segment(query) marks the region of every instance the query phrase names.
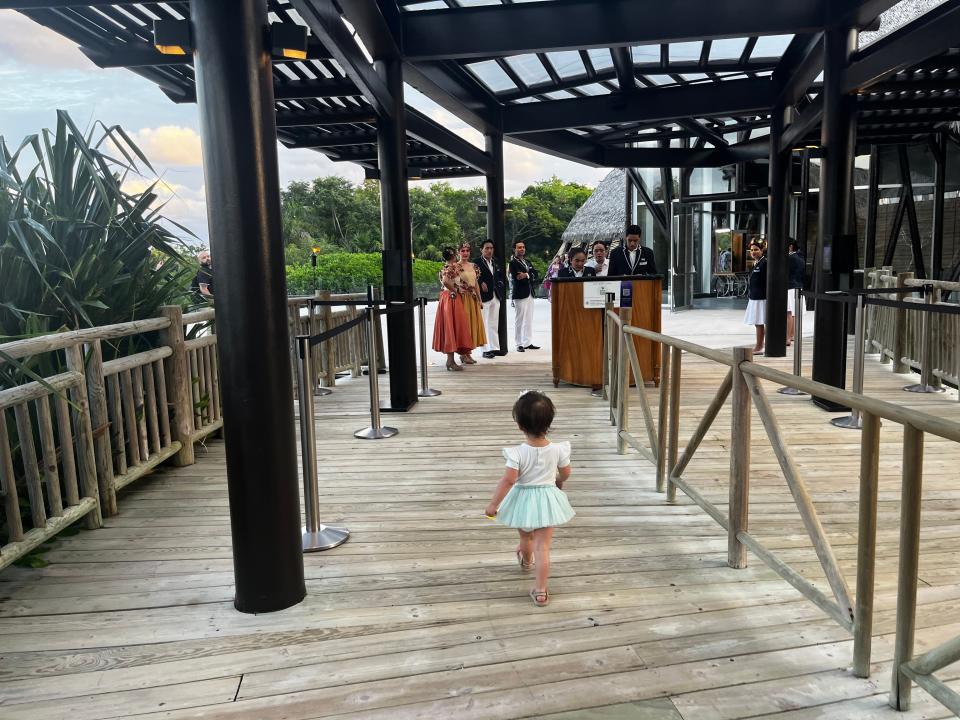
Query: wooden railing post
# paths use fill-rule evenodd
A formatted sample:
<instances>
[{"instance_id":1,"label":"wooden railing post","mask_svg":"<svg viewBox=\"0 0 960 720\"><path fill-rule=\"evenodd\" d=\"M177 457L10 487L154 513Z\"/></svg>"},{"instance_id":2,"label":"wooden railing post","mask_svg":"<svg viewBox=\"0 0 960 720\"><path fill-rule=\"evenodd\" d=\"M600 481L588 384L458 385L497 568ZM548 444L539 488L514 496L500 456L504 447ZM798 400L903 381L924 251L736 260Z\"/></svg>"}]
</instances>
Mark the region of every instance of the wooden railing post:
<instances>
[{"instance_id":1,"label":"wooden railing post","mask_svg":"<svg viewBox=\"0 0 960 720\"><path fill-rule=\"evenodd\" d=\"M667 426L669 422L670 386L670 349L669 344L661 343L661 370L658 414L658 421L656 490L664 493L666 485L667 453Z\"/></svg>"},{"instance_id":2,"label":"wooden railing post","mask_svg":"<svg viewBox=\"0 0 960 720\"><path fill-rule=\"evenodd\" d=\"M89 351L86 361L85 374L93 434L94 452L100 495L101 509L104 516L112 516L117 514L116 490L114 483L112 448L110 438L110 424L106 386L103 370L103 359L101 341L95 340L89 344Z\"/></svg>"},{"instance_id":3,"label":"wooden railing post","mask_svg":"<svg viewBox=\"0 0 960 720\"><path fill-rule=\"evenodd\" d=\"M856 677L868 678L870 674L875 583L878 489L879 445L881 423L879 417L870 413L863 413L862 420L857 569L854 627L854 656L853 669Z\"/></svg>"},{"instance_id":4,"label":"wooden railing post","mask_svg":"<svg viewBox=\"0 0 960 720\"><path fill-rule=\"evenodd\" d=\"M735 348L733 352L734 358L733 373L730 460L728 551L728 566L739 569L747 567L747 547L737 538L739 532L749 532L749 481L751 458L751 397L749 388L740 366L744 361L753 361L753 351L748 348Z\"/></svg>"},{"instance_id":5,"label":"wooden railing post","mask_svg":"<svg viewBox=\"0 0 960 720\"><path fill-rule=\"evenodd\" d=\"M907 309L897 307L894 311L894 323L892 349L892 372L902 374L912 371L909 365L902 360L906 354L907 326ZM896 300L903 302L905 295L912 291L905 286L906 282L913 279L913 273L905 272L899 274L896 279L898 288L903 288L904 292L896 294Z\"/></svg>"},{"instance_id":6,"label":"wooden railing post","mask_svg":"<svg viewBox=\"0 0 960 720\"><path fill-rule=\"evenodd\" d=\"M76 432L75 439L77 451L77 468L84 497L89 497L95 499L97 507L85 516L85 526L89 529L102 527L102 513L97 474L97 466L94 449L93 434L85 375L79 385L70 389L70 400L73 406L72 417ZM68 369L84 375L84 361L83 354L79 343L66 348L66 364Z\"/></svg>"},{"instance_id":7,"label":"wooden railing post","mask_svg":"<svg viewBox=\"0 0 960 720\"><path fill-rule=\"evenodd\" d=\"M910 709L912 684L910 678L902 671L901 666L912 659L914 646L919 562L923 456L924 438L923 432L909 425L904 425L903 465L902 472L900 535L897 605L896 610L896 632L890 705L901 712Z\"/></svg>"},{"instance_id":8,"label":"wooden railing post","mask_svg":"<svg viewBox=\"0 0 960 720\"><path fill-rule=\"evenodd\" d=\"M617 454L624 455L627 451L627 440L620 434L629 430L629 399L630 377L631 373L627 343L634 342L632 337L623 332L623 328L630 324L632 316L632 308L620 308L619 313L621 325L618 329L618 391L619 402L617 408L617 426L618 430L617 443ZM639 391L643 392L641 381L638 377L637 382Z\"/></svg>"},{"instance_id":9,"label":"wooden railing post","mask_svg":"<svg viewBox=\"0 0 960 720\"><path fill-rule=\"evenodd\" d=\"M172 439L181 443L181 448L172 459L176 467L191 465L195 462L193 439L193 394L191 373L185 345L182 308L178 306L162 306L161 315L170 321L170 325L160 333L161 342L172 349L172 354L169 359L169 368L165 375L167 388L167 397L173 411L171 428Z\"/></svg>"},{"instance_id":10,"label":"wooden railing post","mask_svg":"<svg viewBox=\"0 0 960 720\"><path fill-rule=\"evenodd\" d=\"M670 413L668 431L668 455L665 470L667 485L666 490L668 502L676 502L676 486L670 479L677 464L679 449L679 428L682 350L675 346L671 349L670 392Z\"/></svg>"}]
</instances>

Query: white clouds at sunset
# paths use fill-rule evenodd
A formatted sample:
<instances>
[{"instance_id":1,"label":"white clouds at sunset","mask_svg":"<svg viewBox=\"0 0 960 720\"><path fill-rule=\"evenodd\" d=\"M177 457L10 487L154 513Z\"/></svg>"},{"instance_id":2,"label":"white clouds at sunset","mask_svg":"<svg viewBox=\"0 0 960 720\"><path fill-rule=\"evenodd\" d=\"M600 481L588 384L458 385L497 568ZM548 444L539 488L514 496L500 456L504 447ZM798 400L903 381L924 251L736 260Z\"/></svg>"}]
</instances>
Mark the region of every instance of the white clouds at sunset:
<instances>
[{"instance_id":1,"label":"white clouds at sunset","mask_svg":"<svg viewBox=\"0 0 960 720\"><path fill-rule=\"evenodd\" d=\"M136 131L133 136L136 143L153 164L194 167L202 167L202 159L201 140L199 135L193 128L174 126L162 126L155 128L143 128Z\"/></svg>"}]
</instances>

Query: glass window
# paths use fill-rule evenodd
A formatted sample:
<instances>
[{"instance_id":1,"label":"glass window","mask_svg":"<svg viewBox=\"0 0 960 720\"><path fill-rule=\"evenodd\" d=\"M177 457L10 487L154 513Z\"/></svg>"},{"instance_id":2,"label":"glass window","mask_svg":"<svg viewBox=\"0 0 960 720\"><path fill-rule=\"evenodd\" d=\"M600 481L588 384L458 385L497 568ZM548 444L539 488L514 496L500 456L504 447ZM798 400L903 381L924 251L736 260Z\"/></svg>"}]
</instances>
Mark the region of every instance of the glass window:
<instances>
[{"instance_id":1,"label":"glass window","mask_svg":"<svg viewBox=\"0 0 960 720\"><path fill-rule=\"evenodd\" d=\"M507 63L526 85L535 85L549 82L551 79L538 57L533 53L505 58Z\"/></svg>"},{"instance_id":2,"label":"glass window","mask_svg":"<svg viewBox=\"0 0 960 720\"><path fill-rule=\"evenodd\" d=\"M593 83L581 86L578 89L582 92L589 95L602 95L609 94L610 90L606 87L598 83Z\"/></svg>"},{"instance_id":3,"label":"glass window","mask_svg":"<svg viewBox=\"0 0 960 720\"><path fill-rule=\"evenodd\" d=\"M747 43L747 38L732 38L728 39L714 40L711 45L709 58L711 61L736 60L740 57Z\"/></svg>"},{"instance_id":4,"label":"glass window","mask_svg":"<svg viewBox=\"0 0 960 720\"><path fill-rule=\"evenodd\" d=\"M586 71L579 53L575 51L564 51L560 52L548 52L547 56L557 73L563 78L569 78L584 75Z\"/></svg>"},{"instance_id":5,"label":"glass window","mask_svg":"<svg viewBox=\"0 0 960 720\"><path fill-rule=\"evenodd\" d=\"M516 89L516 85L495 61L484 61L467 65L468 69L485 85L494 92L499 92Z\"/></svg>"},{"instance_id":6,"label":"glass window","mask_svg":"<svg viewBox=\"0 0 960 720\"><path fill-rule=\"evenodd\" d=\"M591 62L596 70L600 70L612 68L613 64L612 58L609 50L605 49L590 49L588 52Z\"/></svg>"},{"instance_id":7,"label":"glass window","mask_svg":"<svg viewBox=\"0 0 960 720\"><path fill-rule=\"evenodd\" d=\"M660 54L661 52L660 45L643 45L632 47L633 62L637 64L648 63L658 63L660 60Z\"/></svg>"},{"instance_id":8,"label":"glass window","mask_svg":"<svg viewBox=\"0 0 960 720\"><path fill-rule=\"evenodd\" d=\"M776 58L781 57L794 36L792 35L774 35L759 37L750 58L760 58L771 57Z\"/></svg>"},{"instance_id":9,"label":"glass window","mask_svg":"<svg viewBox=\"0 0 960 720\"><path fill-rule=\"evenodd\" d=\"M696 41L694 42L671 43L669 47L669 58L671 62L678 61L698 61L702 51L703 41Z\"/></svg>"}]
</instances>

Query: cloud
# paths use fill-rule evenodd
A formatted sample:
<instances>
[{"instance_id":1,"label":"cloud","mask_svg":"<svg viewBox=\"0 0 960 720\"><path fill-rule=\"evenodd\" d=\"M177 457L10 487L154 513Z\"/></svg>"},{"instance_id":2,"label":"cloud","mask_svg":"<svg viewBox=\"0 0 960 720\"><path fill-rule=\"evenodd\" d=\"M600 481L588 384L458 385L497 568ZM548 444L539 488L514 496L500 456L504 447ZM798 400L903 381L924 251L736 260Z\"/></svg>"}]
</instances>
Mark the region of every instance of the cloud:
<instances>
[{"instance_id":1,"label":"cloud","mask_svg":"<svg viewBox=\"0 0 960 720\"><path fill-rule=\"evenodd\" d=\"M0 10L0 58L20 64L60 69L72 69L93 70L97 67L80 51L75 43L13 10Z\"/></svg>"},{"instance_id":2,"label":"cloud","mask_svg":"<svg viewBox=\"0 0 960 720\"><path fill-rule=\"evenodd\" d=\"M181 166L198 167L202 165L202 153L200 135L190 127L170 126L162 126L155 128L144 128L137 131L134 135L135 141L147 157L154 163Z\"/></svg>"}]
</instances>

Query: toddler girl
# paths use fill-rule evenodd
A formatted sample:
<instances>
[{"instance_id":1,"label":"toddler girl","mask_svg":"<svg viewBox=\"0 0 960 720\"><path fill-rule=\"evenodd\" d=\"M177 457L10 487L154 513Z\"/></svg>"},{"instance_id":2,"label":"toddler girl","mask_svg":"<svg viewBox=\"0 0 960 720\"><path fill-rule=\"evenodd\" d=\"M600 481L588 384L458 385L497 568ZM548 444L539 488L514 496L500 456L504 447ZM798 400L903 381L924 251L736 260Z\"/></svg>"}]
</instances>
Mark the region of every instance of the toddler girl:
<instances>
[{"instance_id":1,"label":"toddler girl","mask_svg":"<svg viewBox=\"0 0 960 720\"><path fill-rule=\"evenodd\" d=\"M542 607L550 602L547 588L550 566L550 549L554 528L570 521L576 515L561 487L571 474L569 442L552 443L546 437L554 418L555 410L553 403L544 393L526 390L513 406L513 418L526 438L524 444L503 450L506 469L486 510L487 517L495 517L500 524L519 530L520 543L516 551L517 560L522 570L536 569L536 584L529 594L535 605Z\"/></svg>"}]
</instances>

